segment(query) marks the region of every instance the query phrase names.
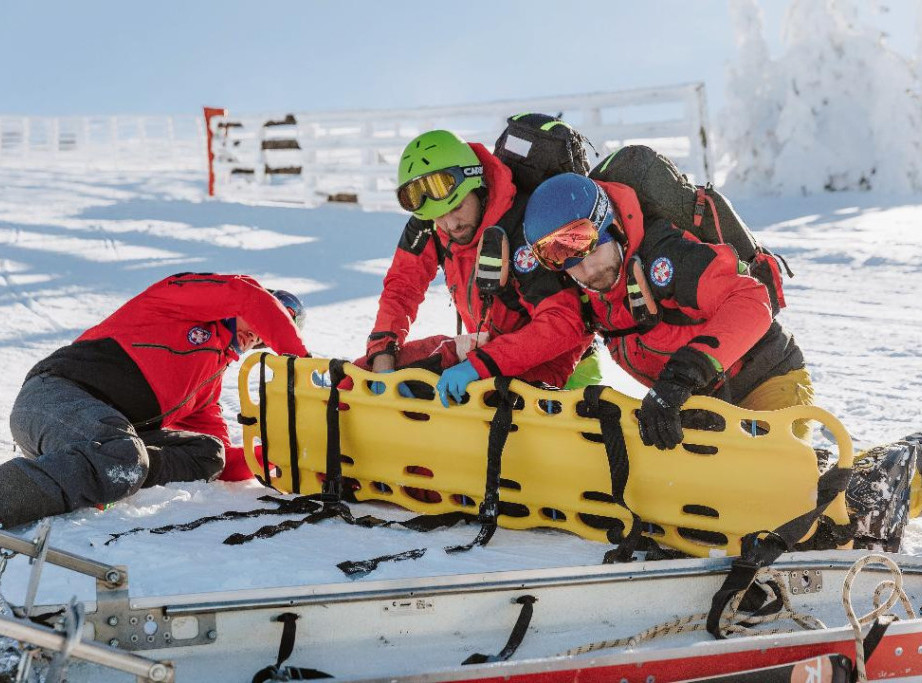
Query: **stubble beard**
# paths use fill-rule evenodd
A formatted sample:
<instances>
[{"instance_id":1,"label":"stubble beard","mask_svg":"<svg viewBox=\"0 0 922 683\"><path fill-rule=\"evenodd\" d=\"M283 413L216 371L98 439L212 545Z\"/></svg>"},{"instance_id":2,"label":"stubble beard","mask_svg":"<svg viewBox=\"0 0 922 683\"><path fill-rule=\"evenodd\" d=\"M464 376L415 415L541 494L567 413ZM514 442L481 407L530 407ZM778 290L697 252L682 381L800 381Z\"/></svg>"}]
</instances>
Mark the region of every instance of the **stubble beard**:
<instances>
[{"instance_id":1,"label":"stubble beard","mask_svg":"<svg viewBox=\"0 0 922 683\"><path fill-rule=\"evenodd\" d=\"M607 267L604 272L585 282L581 281L576 278L573 278L581 288L602 294L606 294L610 292L619 279L619 270L613 267Z\"/></svg>"},{"instance_id":2,"label":"stubble beard","mask_svg":"<svg viewBox=\"0 0 922 683\"><path fill-rule=\"evenodd\" d=\"M460 245L466 245L471 243L476 233L476 225L471 224L463 227L464 228L449 236L451 237L449 238L454 242ZM459 238L453 235L460 233Z\"/></svg>"}]
</instances>

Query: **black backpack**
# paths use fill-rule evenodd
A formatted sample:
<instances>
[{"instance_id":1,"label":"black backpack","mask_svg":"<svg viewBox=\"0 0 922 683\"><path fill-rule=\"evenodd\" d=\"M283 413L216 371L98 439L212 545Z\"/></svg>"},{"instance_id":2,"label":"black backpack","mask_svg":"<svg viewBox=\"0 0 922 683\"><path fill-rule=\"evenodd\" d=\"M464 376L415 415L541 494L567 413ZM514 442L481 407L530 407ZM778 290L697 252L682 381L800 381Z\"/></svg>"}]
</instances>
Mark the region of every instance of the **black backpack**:
<instances>
[{"instance_id":1,"label":"black backpack","mask_svg":"<svg viewBox=\"0 0 922 683\"><path fill-rule=\"evenodd\" d=\"M590 168L583 143L591 144L588 139L559 118L539 113L525 113L512 116L507 119L507 126L496 141L494 154L512 170L514 182L518 190L530 194L544 180L560 173L573 172L586 176Z\"/></svg>"},{"instance_id":2,"label":"black backpack","mask_svg":"<svg viewBox=\"0 0 922 683\"><path fill-rule=\"evenodd\" d=\"M590 173L584 143L591 145L587 138L559 118L539 113L527 113L508 117L506 128L496 141L494 154L512 170L514 182L518 190L530 194L544 180L563 172L575 172L597 180L622 183L636 191L644 217L666 219L676 226L691 233L704 242L715 244L724 243L733 246L742 262L747 263L749 274L767 286L774 317L785 306L781 264L790 278L793 274L783 258L766 249L755 237L735 211L729 201L709 184L705 186L694 186L671 160L646 145L629 145L606 157Z\"/></svg>"},{"instance_id":3,"label":"black backpack","mask_svg":"<svg viewBox=\"0 0 922 683\"><path fill-rule=\"evenodd\" d=\"M781 263L790 278L793 274L783 259L762 246L735 211L729 201L709 185L695 187L670 159L643 145L629 145L608 156L588 174L594 180L622 183L636 191L644 217L665 218L676 226L691 233L704 242L715 244L724 243L733 246L742 262L749 266L749 274L764 284L770 296L773 316L785 307L782 285Z\"/></svg>"}]
</instances>

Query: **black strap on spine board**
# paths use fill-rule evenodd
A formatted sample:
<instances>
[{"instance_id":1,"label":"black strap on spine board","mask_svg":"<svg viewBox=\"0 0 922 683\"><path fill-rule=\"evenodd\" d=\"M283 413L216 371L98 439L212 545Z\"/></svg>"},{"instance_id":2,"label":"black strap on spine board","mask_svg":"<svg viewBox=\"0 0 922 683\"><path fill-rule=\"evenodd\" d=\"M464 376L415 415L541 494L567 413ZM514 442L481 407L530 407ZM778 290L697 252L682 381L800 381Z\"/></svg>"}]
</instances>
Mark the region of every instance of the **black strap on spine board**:
<instances>
[{"instance_id":1,"label":"black strap on spine board","mask_svg":"<svg viewBox=\"0 0 922 683\"><path fill-rule=\"evenodd\" d=\"M192 531L208 523L250 518L268 515L305 514L316 512L321 506L314 495L303 495L290 499L286 499L270 495L257 497L258 501L275 503L275 508L260 508L242 511L228 511L215 515L207 516L188 522L171 524L153 528L137 527L124 531L109 534L110 538L103 544L107 546L124 536L145 532L158 535L179 531Z\"/></svg>"},{"instance_id":2,"label":"black strap on spine board","mask_svg":"<svg viewBox=\"0 0 922 683\"><path fill-rule=\"evenodd\" d=\"M418 548L394 554L383 555L366 560L358 561L345 561L341 562L336 565L339 569L351 579L360 578L366 576L378 568L379 565L384 562L395 562L418 559L425 555L427 548Z\"/></svg>"},{"instance_id":3,"label":"black strap on spine board","mask_svg":"<svg viewBox=\"0 0 922 683\"><path fill-rule=\"evenodd\" d=\"M332 359L329 363L329 372L331 385L326 414L327 428L326 474L322 488L321 500L328 502L338 502L342 499L343 489L341 458L340 411L339 407L340 399L339 385L345 377L344 365L345 361L338 359Z\"/></svg>"},{"instance_id":4,"label":"black strap on spine board","mask_svg":"<svg viewBox=\"0 0 922 683\"><path fill-rule=\"evenodd\" d=\"M296 387L295 376L296 356L289 356L287 362L287 399L290 469L293 493L297 494L301 492L300 485L299 448L297 432L297 404L295 391Z\"/></svg>"},{"instance_id":5,"label":"black strap on spine board","mask_svg":"<svg viewBox=\"0 0 922 683\"><path fill-rule=\"evenodd\" d=\"M267 409L266 386L266 358L270 355L266 352L260 353L259 366L259 396L260 404L259 408L260 430L260 438L262 447L263 467L264 478L262 482L266 487L271 487L271 482L269 452L269 443L267 433Z\"/></svg>"},{"instance_id":6,"label":"black strap on spine board","mask_svg":"<svg viewBox=\"0 0 922 683\"><path fill-rule=\"evenodd\" d=\"M781 525L772 531L763 530L748 534L741 539L741 555L732 562L730 570L723 584L713 597L706 624L708 632L716 639L724 639L720 631L720 619L726 606L738 592L748 590L759 570L772 564L780 555L793 549L798 541L803 538L836 496L846 488L852 470L834 466L821 475L818 481L817 504L815 508Z\"/></svg>"},{"instance_id":7,"label":"black strap on spine board","mask_svg":"<svg viewBox=\"0 0 922 683\"><path fill-rule=\"evenodd\" d=\"M476 546L482 546L488 543L496 531L499 511L499 489L502 455L512 424L512 413L516 395L509 391L511 377L494 377L494 385L500 399L490 425L488 441L484 499L480 506L478 518L482 526L476 538L469 544L445 547L445 551L450 554L467 551Z\"/></svg>"},{"instance_id":8,"label":"black strap on spine board","mask_svg":"<svg viewBox=\"0 0 922 683\"><path fill-rule=\"evenodd\" d=\"M631 528L622 538L615 549L605 552L604 563L632 561L633 555L641 540L642 520L625 502L624 494L630 472L629 461L621 421L622 414L619 406L601 399L602 392L607 388L603 385L586 386L583 393L587 416L598 418L610 472L613 501L627 510L632 516Z\"/></svg>"}]
</instances>

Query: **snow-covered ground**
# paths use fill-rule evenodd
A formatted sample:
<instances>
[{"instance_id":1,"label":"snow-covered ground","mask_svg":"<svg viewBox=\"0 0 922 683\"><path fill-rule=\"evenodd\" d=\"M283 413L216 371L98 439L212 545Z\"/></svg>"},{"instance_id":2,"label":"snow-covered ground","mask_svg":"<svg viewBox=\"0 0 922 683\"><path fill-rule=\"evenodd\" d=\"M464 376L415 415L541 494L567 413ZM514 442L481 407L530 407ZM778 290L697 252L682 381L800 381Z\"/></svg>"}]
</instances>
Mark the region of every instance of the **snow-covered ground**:
<instances>
[{"instance_id":1,"label":"snow-covered ground","mask_svg":"<svg viewBox=\"0 0 922 683\"><path fill-rule=\"evenodd\" d=\"M180 271L245 272L303 295L308 306L307 345L317 355L349 358L361 355L375 314L378 291L405 218L394 213L368 213L345 205L310 210L279 206L253 206L206 200L203 176L192 172L85 171L0 169L0 461L14 456L7 418L24 374L38 359L67 342L156 279ZM922 428L922 314L918 305L922 273L922 199L836 192L807 198L772 198L737 202L737 209L768 245L784 255L797 276L786 285L788 307L781 316L804 348L817 390L817 402L843 420L859 447L895 439ZM335 563L427 546L432 550L419 560L384 565L370 576L374 579L598 563L606 547L559 532L500 530L490 545L459 556L447 556L440 547L469 541L476 530L468 527L420 535L400 529L367 530L329 521L242 546L225 546L221 541L232 532L251 532L277 517L210 524L190 532L161 535L138 534L104 547L108 534L139 526L153 527L226 511L256 508L266 489L252 483L177 484L146 490L104 512L85 510L54 519L52 545L108 563L129 565L133 596L345 581ZM93 582L50 567L45 570L38 602L93 598ZM412 336L452 330L455 318L443 286L436 285L420 316ZM17 557L2 578L2 591L16 602L24 594L29 565ZM234 430L238 405L236 376L232 368L225 381L225 413ZM905 551L922 553L922 523L914 521L906 534ZM395 508L362 504L356 510L400 519L412 516ZM608 383L636 392L613 365L606 369Z\"/></svg>"}]
</instances>

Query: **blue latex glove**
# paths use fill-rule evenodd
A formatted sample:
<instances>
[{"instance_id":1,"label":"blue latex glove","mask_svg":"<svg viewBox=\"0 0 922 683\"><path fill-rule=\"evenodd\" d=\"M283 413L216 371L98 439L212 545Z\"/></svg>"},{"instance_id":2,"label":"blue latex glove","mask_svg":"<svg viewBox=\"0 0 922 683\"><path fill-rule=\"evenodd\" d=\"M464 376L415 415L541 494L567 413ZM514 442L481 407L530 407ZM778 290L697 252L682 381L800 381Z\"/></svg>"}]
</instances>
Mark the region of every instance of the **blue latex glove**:
<instances>
[{"instance_id":1,"label":"blue latex glove","mask_svg":"<svg viewBox=\"0 0 922 683\"><path fill-rule=\"evenodd\" d=\"M375 381L370 384L369 388L372 392L377 395L384 393L386 386L383 382ZM405 383L400 383L397 388L400 395L406 398L415 398L411 390L407 387ZM388 374L394 372L394 370L383 370L377 374Z\"/></svg>"},{"instance_id":2,"label":"blue latex glove","mask_svg":"<svg viewBox=\"0 0 922 683\"><path fill-rule=\"evenodd\" d=\"M311 374L311 379L314 386L322 388L329 388L332 386L329 372L321 372L314 370Z\"/></svg>"},{"instance_id":3,"label":"blue latex glove","mask_svg":"<svg viewBox=\"0 0 922 683\"><path fill-rule=\"evenodd\" d=\"M448 396L450 396L459 404L470 383L479 379L479 375L470 362L466 360L449 368L443 372L436 386L436 390L444 407L449 407Z\"/></svg>"}]
</instances>

